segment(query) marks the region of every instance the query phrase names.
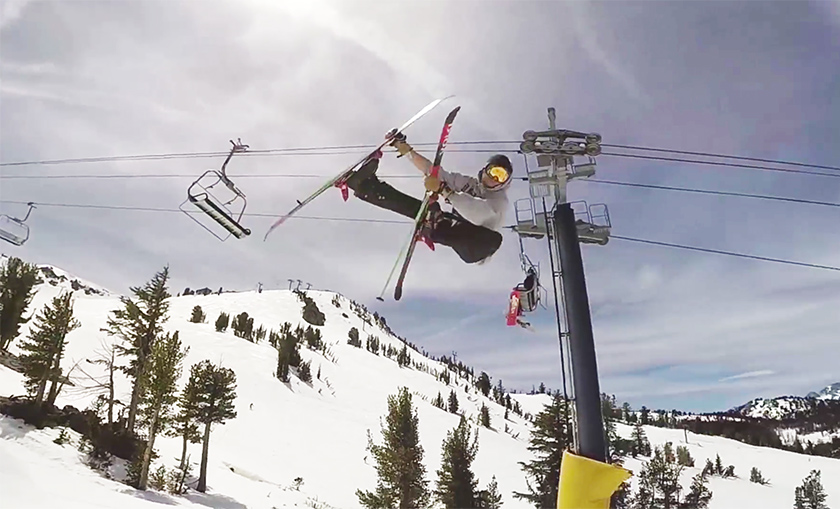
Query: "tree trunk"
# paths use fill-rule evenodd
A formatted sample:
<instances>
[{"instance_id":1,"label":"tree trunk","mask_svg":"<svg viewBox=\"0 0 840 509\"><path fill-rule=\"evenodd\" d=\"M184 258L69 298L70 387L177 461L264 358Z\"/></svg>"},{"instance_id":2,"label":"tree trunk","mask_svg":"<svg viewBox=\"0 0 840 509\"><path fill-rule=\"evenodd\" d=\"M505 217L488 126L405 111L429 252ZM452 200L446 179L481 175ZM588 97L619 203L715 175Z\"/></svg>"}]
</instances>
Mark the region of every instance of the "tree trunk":
<instances>
[{"instance_id":1,"label":"tree trunk","mask_svg":"<svg viewBox=\"0 0 840 509\"><path fill-rule=\"evenodd\" d=\"M127 426L127 430L129 434L134 435L134 429L137 409L139 402L141 379L144 369L142 366L138 368L138 373L133 385L130 402Z\"/></svg>"},{"instance_id":2,"label":"tree trunk","mask_svg":"<svg viewBox=\"0 0 840 509\"><path fill-rule=\"evenodd\" d=\"M156 411L152 417L149 428L149 436L147 446L144 452L139 481L138 488L142 490L147 489L148 475L155 438L157 431L158 415L159 411Z\"/></svg>"},{"instance_id":3,"label":"tree trunk","mask_svg":"<svg viewBox=\"0 0 840 509\"><path fill-rule=\"evenodd\" d=\"M109 388L108 409L108 423L110 427L113 423L114 395L114 350L112 347L111 352L111 357L109 365L109 383L108 390Z\"/></svg>"},{"instance_id":4,"label":"tree trunk","mask_svg":"<svg viewBox=\"0 0 840 509\"><path fill-rule=\"evenodd\" d=\"M205 426L201 461L200 466L200 475L197 487L197 491L204 493L206 490L206 475L208 455L211 422L207 422Z\"/></svg>"},{"instance_id":5,"label":"tree trunk","mask_svg":"<svg viewBox=\"0 0 840 509\"><path fill-rule=\"evenodd\" d=\"M180 470L185 468L186 457L188 445L188 435L187 431L189 426L186 424L185 425L183 437L182 453L180 461Z\"/></svg>"},{"instance_id":6,"label":"tree trunk","mask_svg":"<svg viewBox=\"0 0 840 509\"><path fill-rule=\"evenodd\" d=\"M47 381L47 374L44 374L42 378L39 383L37 391L35 398L36 405L41 406L43 402Z\"/></svg>"}]
</instances>

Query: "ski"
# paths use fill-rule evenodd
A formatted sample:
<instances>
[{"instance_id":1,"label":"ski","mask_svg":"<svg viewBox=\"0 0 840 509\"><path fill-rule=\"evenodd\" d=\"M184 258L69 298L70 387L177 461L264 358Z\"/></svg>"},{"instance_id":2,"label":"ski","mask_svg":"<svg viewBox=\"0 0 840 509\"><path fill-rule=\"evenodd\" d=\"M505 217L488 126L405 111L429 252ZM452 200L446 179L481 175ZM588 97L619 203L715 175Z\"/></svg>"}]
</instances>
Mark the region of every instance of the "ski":
<instances>
[{"instance_id":1,"label":"ski","mask_svg":"<svg viewBox=\"0 0 840 509\"><path fill-rule=\"evenodd\" d=\"M290 211L286 214L280 217L269 229L265 235L264 242L270 233L289 218L298 212L304 207L331 187L340 187L345 202L348 197L348 192L345 181L355 169L393 140L394 137L401 133L444 101L455 96L451 95L446 97L435 99L428 104L400 127L392 130L383 142L371 152L366 154L354 164L326 182L318 189L309 196L303 200L297 200L297 205Z\"/></svg>"},{"instance_id":2,"label":"ski","mask_svg":"<svg viewBox=\"0 0 840 509\"><path fill-rule=\"evenodd\" d=\"M422 228L427 219L429 206L437 200L438 193L427 191L422 202L414 223L408 242L403 248L392 269L380 295L377 299L383 301L382 297L396 269L402 259L402 268L395 287L394 297L397 301L401 299L405 277L417 243L421 240L421 234ZM461 107L457 105L448 115L445 119L435 156L429 175L437 177L439 172L444 150L448 141L450 131L455 118ZM429 248L434 250L434 244L428 239L424 239Z\"/></svg>"}]
</instances>

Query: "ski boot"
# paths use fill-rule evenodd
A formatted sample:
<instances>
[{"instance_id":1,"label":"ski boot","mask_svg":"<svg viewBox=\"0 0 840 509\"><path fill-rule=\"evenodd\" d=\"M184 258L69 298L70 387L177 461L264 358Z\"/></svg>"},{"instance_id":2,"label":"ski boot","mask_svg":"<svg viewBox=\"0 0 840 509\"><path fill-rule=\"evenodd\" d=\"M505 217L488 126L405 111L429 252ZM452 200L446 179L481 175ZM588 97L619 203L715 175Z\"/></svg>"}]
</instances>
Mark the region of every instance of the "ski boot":
<instances>
[{"instance_id":1,"label":"ski boot","mask_svg":"<svg viewBox=\"0 0 840 509\"><path fill-rule=\"evenodd\" d=\"M359 188L362 183L375 176L379 165L379 161L383 154L381 150L374 153L356 170L351 173L341 184L354 190L354 193L357 197L359 193Z\"/></svg>"}]
</instances>

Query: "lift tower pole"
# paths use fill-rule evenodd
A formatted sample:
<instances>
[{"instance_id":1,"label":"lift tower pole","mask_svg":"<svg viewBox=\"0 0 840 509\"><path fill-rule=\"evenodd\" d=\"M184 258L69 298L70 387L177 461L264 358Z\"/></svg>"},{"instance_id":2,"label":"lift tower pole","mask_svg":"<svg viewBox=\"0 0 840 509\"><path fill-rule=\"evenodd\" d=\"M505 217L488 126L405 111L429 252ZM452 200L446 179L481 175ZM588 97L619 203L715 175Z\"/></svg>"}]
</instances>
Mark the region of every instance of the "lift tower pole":
<instances>
[{"instance_id":1,"label":"lift tower pole","mask_svg":"<svg viewBox=\"0 0 840 509\"><path fill-rule=\"evenodd\" d=\"M607 451L601 405L596 356L580 243L605 245L609 241L610 223L607 208L604 204L587 205L585 201L567 202L567 184L570 179L591 177L595 172L595 156L599 155L601 138L599 134L556 129L556 110L548 108L549 131L525 131L520 148L524 154L536 153L538 170L528 171L528 178L531 188L531 218L524 218L519 214L527 211L516 205L517 221L516 231L523 237L541 237L547 234L559 261L559 270L553 267L554 275L560 281L560 291L555 293L555 299L563 301L563 308L566 319L566 332L560 331L561 346L565 342L570 363L571 381L575 412L574 441L576 452L582 456L606 464ZM534 210L532 199L542 197L544 206L546 195L553 195L554 205L549 218L545 207L542 214ZM574 156L588 156L589 162L577 165L573 163ZM582 204L582 210L576 211L572 205ZM595 207L603 212L596 215ZM593 217L601 219L597 223Z\"/></svg>"}]
</instances>

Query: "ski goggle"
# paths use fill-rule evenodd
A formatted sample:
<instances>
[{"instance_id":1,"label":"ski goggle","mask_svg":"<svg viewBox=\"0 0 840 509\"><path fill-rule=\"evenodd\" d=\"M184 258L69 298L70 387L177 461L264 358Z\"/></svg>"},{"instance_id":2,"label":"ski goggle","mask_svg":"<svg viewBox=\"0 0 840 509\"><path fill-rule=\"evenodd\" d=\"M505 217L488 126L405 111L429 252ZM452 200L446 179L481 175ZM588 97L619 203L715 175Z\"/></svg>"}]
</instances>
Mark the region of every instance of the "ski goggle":
<instances>
[{"instance_id":1,"label":"ski goggle","mask_svg":"<svg viewBox=\"0 0 840 509\"><path fill-rule=\"evenodd\" d=\"M506 182L509 178L509 174L507 170L500 166L494 166L486 169L486 173L493 177L497 182L502 183Z\"/></svg>"}]
</instances>

